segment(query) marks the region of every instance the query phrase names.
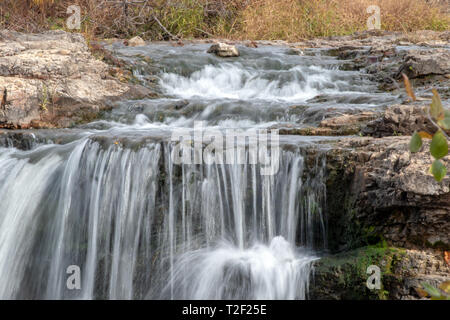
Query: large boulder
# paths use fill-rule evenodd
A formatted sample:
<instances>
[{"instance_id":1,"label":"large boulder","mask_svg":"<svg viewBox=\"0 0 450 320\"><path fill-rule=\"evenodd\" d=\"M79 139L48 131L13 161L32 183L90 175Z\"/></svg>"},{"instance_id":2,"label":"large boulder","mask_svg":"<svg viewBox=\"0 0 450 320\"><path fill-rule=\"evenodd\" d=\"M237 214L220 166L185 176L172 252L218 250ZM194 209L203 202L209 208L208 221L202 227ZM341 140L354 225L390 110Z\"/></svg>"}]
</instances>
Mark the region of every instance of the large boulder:
<instances>
[{"instance_id":1,"label":"large boulder","mask_svg":"<svg viewBox=\"0 0 450 320\"><path fill-rule=\"evenodd\" d=\"M208 53L212 53L220 57L237 57L240 55L238 50L235 46L226 44L224 43L216 43L218 44L213 44L207 51Z\"/></svg>"}]
</instances>

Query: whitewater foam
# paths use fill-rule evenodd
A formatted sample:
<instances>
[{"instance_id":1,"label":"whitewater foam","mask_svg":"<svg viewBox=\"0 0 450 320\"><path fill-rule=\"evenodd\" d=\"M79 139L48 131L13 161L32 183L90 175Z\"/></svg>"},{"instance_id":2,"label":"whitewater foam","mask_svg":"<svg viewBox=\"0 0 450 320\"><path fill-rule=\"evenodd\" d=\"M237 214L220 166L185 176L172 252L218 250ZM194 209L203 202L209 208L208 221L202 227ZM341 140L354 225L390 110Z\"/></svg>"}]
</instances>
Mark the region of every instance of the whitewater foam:
<instances>
[{"instance_id":1,"label":"whitewater foam","mask_svg":"<svg viewBox=\"0 0 450 320\"><path fill-rule=\"evenodd\" d=\"M249 100L254 99L295 102L305 101L318 95L319 91L326 88L335 87L331 77L331 71L317 67L296 66L288 70L273 71L248 69L240 63L224 63L219 65L207 65L188 76L172 73L162 73L160 84L166 94L186 99L194 98L215 99L238 99Z\"/></svg>"}]
</instances>

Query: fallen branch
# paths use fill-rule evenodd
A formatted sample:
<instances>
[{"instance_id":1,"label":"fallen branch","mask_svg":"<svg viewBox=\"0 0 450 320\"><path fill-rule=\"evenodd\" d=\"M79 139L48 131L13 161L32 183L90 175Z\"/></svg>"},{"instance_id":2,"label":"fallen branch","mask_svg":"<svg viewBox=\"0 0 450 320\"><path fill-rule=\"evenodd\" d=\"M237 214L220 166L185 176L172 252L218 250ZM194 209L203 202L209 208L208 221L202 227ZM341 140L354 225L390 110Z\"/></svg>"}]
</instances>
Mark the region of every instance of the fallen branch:
<instances>
[{"instance_id":1,"label":"fallen branch","mask_svg":"<svg viewBox=\"0 0 450 320\"><path fill-rule=\"evenodd\" d=\"M180 38L176 36L175 36L167 30L164 26L154 14L153 16L152 16L155 21L156 21L163 31L167 33L168 35L172 37L173 40L180 40Z\"/></svg>"},{"instance_id":2,"label":"fallen branch","mask_svg":"<svg viewBox=\"0 0 450 320\"><path fill-rule=\"evenodd\" d=\"M196 28L194 29L205 34L213 38L216 37L210 33L198 28Z\"/></svg>"}]
</instances>

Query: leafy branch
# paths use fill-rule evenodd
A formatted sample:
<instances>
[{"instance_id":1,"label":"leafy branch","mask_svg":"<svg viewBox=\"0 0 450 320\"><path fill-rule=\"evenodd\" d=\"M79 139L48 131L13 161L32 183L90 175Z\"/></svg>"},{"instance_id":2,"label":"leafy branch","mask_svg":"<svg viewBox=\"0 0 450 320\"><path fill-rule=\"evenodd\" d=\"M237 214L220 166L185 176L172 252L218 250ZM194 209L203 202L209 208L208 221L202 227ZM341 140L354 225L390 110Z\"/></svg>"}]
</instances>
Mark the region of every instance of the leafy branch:
<instances>
[{"instance_id":1,"label":"leafy branch","mask_svg":"<svg viewBox=\"0 0 450 320\"><path fill-rule=\"evenodd\" d=\"M410 141L409 148L412 153L418 152L421 148L423 144L423 139L431 139L430 149L430 153L435 160L433 162L430 168L430 172L434 177L436 181L441 182L447 174L447 169L441 159L448 155L449 150L447 141L449 138L445 131L450 129L450 111L444 109L437 90L433 89L433 95L431 104L426 110L426 116L432 124L436 127L437 131L432 135L428 132L422 131L419 132L415 131ZM406 91L413 101L417 101L413 90L408 78L405 74L402 74L405 84Z\"/></svg>"}]
</instances>

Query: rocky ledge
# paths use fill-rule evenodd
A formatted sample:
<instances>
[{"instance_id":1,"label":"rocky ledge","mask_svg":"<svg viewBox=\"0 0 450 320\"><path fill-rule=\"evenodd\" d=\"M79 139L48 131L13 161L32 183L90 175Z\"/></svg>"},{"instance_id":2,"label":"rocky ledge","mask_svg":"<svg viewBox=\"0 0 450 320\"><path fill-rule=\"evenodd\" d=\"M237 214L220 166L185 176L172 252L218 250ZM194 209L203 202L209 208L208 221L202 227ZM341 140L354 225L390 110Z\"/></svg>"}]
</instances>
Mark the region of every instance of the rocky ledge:
<instances>
[{"instance_id":1,"label":"rocky ledge","mask_svg":"<svg viewBox=\"0 0 450 320\"><path fill-rule=\"evenodd\" d=\"M91 53L87 44L82 35L60 31L53 31L40 34L25 34L3 30L0 34L0 97L2 102L0 106L0 128L14 129L68 127L80 122L93 120L104 110L110 108L109 103L114 100L123 97L133 98L141 97L150 94L149 89L119 81L116 75L120 71L95 58Z\"/></svg>"},{"instance_id":2,"label":"rocky ledge","mask_svg":"<svg viewBox=\"0 0 450 320\"><path fill-rule=\"evenodd\" d=\"M369 122L366 128L377 137L348 137L337 140L327 153L327 202L328 224L328 255L316 263L315 281L312 285L311 297L318 299L412 299L419 298L416 289L422 287L420 283L424 281L436 286L442 282L450 280L450 271L449 260L444 259L450 248L450 179L447 175L441 183L436 182L429 171L433 159L429 153L429 142L425 142L420 152L413 154L409 152L410 136L401 136L402 132L409 135L413 129L429 128L430 124L424 116L420 106L393 106L377 119ZM374 264L380 267L382 272L382 288L378 290L369 290L366 285L367 275L367 267ZM443 160L448 166L450 159L448 155Z\"/></svg>"},{"instance_id":3,"label":"rocky ledge","mask_svg":"<svg viewBox=\"0 0 450 320\"><path fill-rule=\"evenodd\" d=\"M307 41L293 46L297 48L316 47L329 47L328 52L342 60L342 68L350 70L365 70L379 85L380 90L391 90L404 99L401 103L373 111L356 111L338 115L324 115L315 127L281 127L280 133L285 134L346 136L334 142L327 152L327 189L328 243L327 254L315 263L315 276L311 286L310 297L314 299L420 299L416 289L421 288L421 282L427 282L435 286L445 281L450 281L449 253L450 249L450 179L447 175L439 184L428 171L433 159L429 153L429 142L425 142L420 152L413 154L409 153L409 142L413 131L426 131L433 134L436 129L427 116L426 109L431 102L431 88L437 88L445 107L450 100L450 60L449 33L419 32L408 35L376 32L371 36L366 33L350 36ZM369 290L365 284L369 276L366 271L371 264L381 268L381 289ZM408 100L402 81L402 72L410 78L416 93L417 101ZM442 160L448 167L450 162L448 155Z\"/></svg>"},{"instance_id":4,"label":"rocky ledge","mask_svg":"<svg viewBox=\"0 0 450 320\"><path fill-rule=\"evenodd\" d=\"M385 240L391 245L404 248L419 249L424 248L450 250L450 178L446 177L438 184L428 171L433 159L427 151L429 144L425 143L422 151L414 154L409 153L409 137L385 137L383 138L346 138L339 141L336 147L328 153L328 206L330 230L330 249L336 253ZM449 164L450 157L446 156L443 161Z\"/></svg>"}]
</instances>

